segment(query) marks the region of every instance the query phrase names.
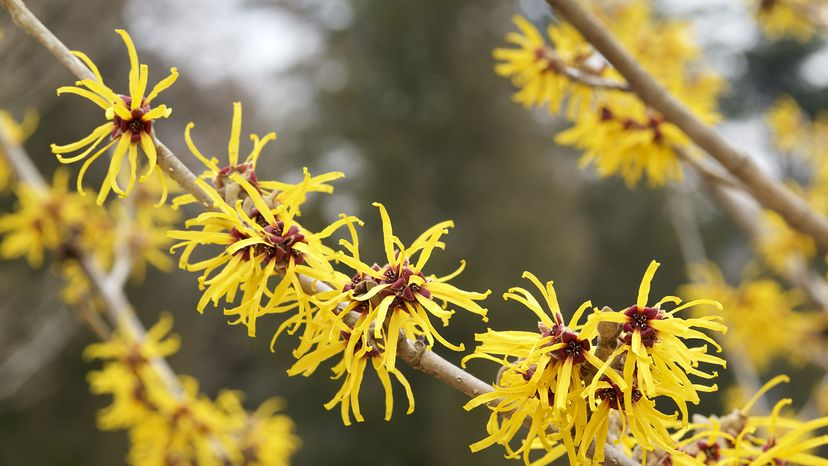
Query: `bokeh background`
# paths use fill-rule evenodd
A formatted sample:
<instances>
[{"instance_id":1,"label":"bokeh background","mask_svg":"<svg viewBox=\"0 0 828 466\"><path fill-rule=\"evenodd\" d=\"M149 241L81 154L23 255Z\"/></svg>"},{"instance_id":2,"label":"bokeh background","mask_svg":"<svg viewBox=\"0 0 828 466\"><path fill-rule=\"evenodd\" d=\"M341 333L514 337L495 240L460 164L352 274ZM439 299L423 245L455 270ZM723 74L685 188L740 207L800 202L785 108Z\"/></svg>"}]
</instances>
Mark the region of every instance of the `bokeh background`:
<instances>
[{"instance_id":1,"label":"bokeh background","mask_svg":"<svg viewBox=\"0 0 828 466\"><path fill-rule=\"evenodd\" d=\"M208 153L224 156L233 101L244 103L244 132L279 132L260 161L260 177L297 181L303 166L314 172L341 170L347 174L332 196L315 197L304 212L308 225L320 225L343 210L366 220L365 238L379 238L379 218L370 202L381 201L389 208L398 235L406 242L437 221L453 219L457 225L448 238L447 250L433 257L434 272L449 272L465 257L469 266L456 282L465 289L494 290L488 306L494 328L534 328L532 314L498 298L526 269L555 282L564 309L572 309L587 299L621 309L634 301L642 273L652 258L664 263L654 285L654 295L669 294L687 280L676 225L698 224L708 256L718 262L729 277L738 277L750 254L746 240L690 177L684 185L662 190L627 189L619 179L600 180L577 167L577 154L554 146L551 135L564 124L541 111L528 112L511 102L511 85L493 74L492 48L501 45L516 12L542 25L552 17L543 1L442 0L157 0L37 0L29 5L68 46L91 55L110 82L126 82L127 57L114 28L128 28L155 81L171 66L178 67L182 79L163 96L175 112L156 129L161 139L195 168L181 137L188 121L196 121L196 143ZM260 324L261 337L249 340L243 328L228 327L219 309L196 313L196 276L179 271L169 274L151 272L146 281L127 290L145 323L152 324L163 309L173 312L184 347L170 360L177 372L198 377L203 391L212 396L222 387L246 391L250 407L273 395L282 396L305 444L294 459L297 465L342 464L403 465L504 464L498 447L473 455L467 445L483 437L486 411L464 412L464 397L435 380L409 370L418 408L407 417L398 404L392 423L382 421L382 389L370 376L360 393L368 421L348 428L322 406L339 387L321 370L311 378L288 378L285 371L291 362L287 337L271 354L267 326ZM0 465L122 465L127 449L125 433L97 431L94 413L110 400L89 394L85 375L99 365L83 360L80 353L94 338L56 298L60 285L48 270L32 271L22 260L0 263ZM760 35L745 4L731 0L655 1L659 12L692 20L710 63L732 83L720 107L728 118L722 130L777 171L788 169L769 154L767 131L759 113L780 93L793 94L810 112L828 106L828 49L821 43L769 42ZM26 147L44 173L58 167L47 144L74 140L97 120L97 109L72 97L57 98L54 89L74 79L38 45L14 27L4 12L0 17L0 104L19 117L27 109L36 109L42 122ZM473 348L473 333L486 329L480 320L460 312L444 334ZM803 383L790 390L797 406L807 398L813 375L805 369L776 368L796 375ZM705 395L699 413L721 412L721 394ZM492 381L496 367L474 362L470 371ZM719 385L727 387L731 375L724 370ZM457 363L461 355L442 353ZM381 258L379 245L368 251Z\"/></svg>"}]
</instances>

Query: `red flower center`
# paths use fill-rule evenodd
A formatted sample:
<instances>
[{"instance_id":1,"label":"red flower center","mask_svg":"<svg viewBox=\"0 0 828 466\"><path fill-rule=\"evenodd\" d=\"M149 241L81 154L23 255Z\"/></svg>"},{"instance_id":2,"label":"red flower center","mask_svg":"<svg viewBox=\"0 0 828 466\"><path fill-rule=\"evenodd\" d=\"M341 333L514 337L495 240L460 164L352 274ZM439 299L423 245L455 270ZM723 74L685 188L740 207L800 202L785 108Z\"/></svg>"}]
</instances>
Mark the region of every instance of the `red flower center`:
<instances>
[{"instance_id":1,"label":"red flower center","mask_svg":"<svg viewBox=\"0 0 828 466\"><path fill-rule=\"evenodd\" d=\"M573 364L580 364L585 362L586 358L583 353L590 351L590 343L588 339L579 339L577 334L569 330L564 330L558 339L555 343L564 343L564 347L555 351L554 355L558 360L563 361L571 357Z\"/></svg>"},{"instance_id":2,"label":"red flower center","mask_svg":"<svg viewBox=\"0 0 828 466\"><path fill-rule=\"evenodd\" d=\"M651 321L663 319L663 314L660 309L648 307L640 308L636 304L624 311L624 315L628 317L628 321L623 324L623 331L627 333L622 337L622 341L626 344L630 345L633 332L639 332L641 335L642 343L648 347L652 347L657 340L657 332L651 325Z\"/></svg>"},{"instance_id":3,"label":"red flower center","mask_svg":"<svg viewBox=\"0 0 828 466\"><path fill-rule=\"evenodd\" d=\"M430 298L431 294L426 287L418 283L410 283L413 276L420 277L424 282L426 277L420 272L414 272L409 266L408 262L406 261L398 266L386 266L384 273L384 278L381 283L391 285L379 293L383 297L394 295L395 297L392 303L393 307L405 308L404 302L417 303L416 293L426 298Z\"/></svg>"},{"instance_id":4,"label":"red flower center","mask_svg":"<svg viewBox=\"0 0 828 466\"><path fill-rule=\"evenodd\" d=\"M131 117L127 119L122 118L116 113L113 120L113 128L111 134L111 139L116 139L128 132L132 143L139 143L142 132L150 136L152 129L152 120L143 121L142 117L152 109L142 101L142 107L131 111ZM122 95L121 98L127 107L131 106L132 101L131 97Z\"/></svg>"},{"instance_id":5,"label":"red flower center","mask_svg":"<svg viewBox=\"0 0 828 466\"><path fill-rule=\"evenodd\" d=\"M615 384L605 377L601 380L608 382L611 386L596 390L596 396L600 399L605 401L609 404L610 408L618 410L620 409L619 407L623 405L624 395L623 391ZM631 396L632 398L632 402L635 403L642 398L642 393L637 388L633 387Z\"/></svg>"},{"instance_id":6,"label":"red flower center","mask_svg":"<svg viewBox=\"0 0 828 466\"><path fill-rule=\"evenodd\" d=\"M264 256L262 261L267 262L275 261L277 267L286 267L292 257L295 265L303 265L304 257L300 251L296 250L294 246L299 243L307 243L306 239L297 226L293 225L285 231L283 222L278 219L276 225L265 225L263 236L266 242L257 244L252 248L255 257ZM236 241L242 240L250 237L234 227L230 233ZM251 260L251 248L245 248L236 253L242 255L243 259ZM263 224L263 217L254 209L252 217Z\"/></svg>"}]
</instances>

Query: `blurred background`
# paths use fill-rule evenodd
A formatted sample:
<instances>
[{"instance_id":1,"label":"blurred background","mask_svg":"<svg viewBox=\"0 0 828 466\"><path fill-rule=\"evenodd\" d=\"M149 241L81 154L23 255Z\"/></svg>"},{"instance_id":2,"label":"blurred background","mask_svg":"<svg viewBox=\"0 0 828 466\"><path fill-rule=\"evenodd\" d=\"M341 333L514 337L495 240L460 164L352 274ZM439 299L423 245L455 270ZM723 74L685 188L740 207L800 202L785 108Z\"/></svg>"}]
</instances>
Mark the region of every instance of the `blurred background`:
<instances>
[{"instance_id":1,"label":"blurred background","mask_svg":"<svg viewBox=\"0 0 828 466\"><path fill-rule=\"evenodd\" d=\"M195 168L181 137L186 123L194 120L196 144L206 152L224 157L234 100L244 103L244 134L276 131L279 136L259 161L259 177L297 181L304 166L316 173L337 169L346 173L333 196L316 196L304 212L307 225L320 225L344 211L366 220L365 237L379 237L379 217L371 202L380 200L389 208L397 233L406 243L435 222L452 218L457 226L448 237L447 250L432 257L434 273L448 273L465 257L468 270L456 280L460 288L494 291L488 305L493 328L536 328L531 313L498 297L509 287L520 284L523 269L555 281L562 307L571 311L586 299L620 309L633 303L643 271L652 258L662 262L652 295L670 294L687 279L676 227L676 212L688 212L699 226L707 253L731 277L738 277L751 254L745 239L690 177L686 184L662 190L627 189L619 178L601 180L577 168L577 154L554 146L551 135L564 124L541 111L529 112L511 102L512 85L494 74L492 52L513 27L510 17L518 12L543 25L552 17L543 0L423 0L406 2L381 0L90 0L76 1L41 0L28 2L33 11L70 47L90 54L110 83L125 83L128 61L114 28L128 29L155 83L174 65L180 70L180 81L163 95L174 114L155 127L160 138ZM405 465L504 464L501 448L471 454L467 445L484 437L486 411L464 412L465 397L433 379L403 368L413 387L418 409L406 417L399 403L390 424L382 420L382 389L371 375L360 392L367 421L347 428L322 406L339 388L322 369L310 378L286 376L292 340L285 338L272 354L263 322L258 339L248 339L243 328L227 326L219 309L196 313L196 276L179 271L167 275L152 270L144 282L127 290L148 326L165 310L173 312L184 346L170 361L178 373L195 376L210 397L222 388L244 390L251 408L274 394L285 398L304 445L295 458L296 465L339 464ZM33 271L22 260L0 263L0 465L122 465L127 451L125 433L97 431L94 414L110 400L90 395L85 375L99 365L81 359L82 349L95 339L56 298L60 286L48 270ZM722 130L774 170L786 169L769 154L767 132L759 112L781 93L792 94L811 112L828 106L828 49L820 42L769 42L762 38L745 4L730 0L656 1L658 12L691 20L711 64L732 83L720 107L728 119ZM40 125L25 147L47 175L57 167L48 143L72 141L98 121L97 108L72 96L57 98L54 89L75 80L46 51L18 30L0 13L0 104L19 118L27 108L40 113ZM459 312L444 335L473 349L473 333L486 330L479 318ZM723 409L722 393L705 396L697 413L717 413ZM814 380L808 368L776 367L768 372L785 371L805 382ZM470 371L491 382L497 367L473 362ZM789 389L796 405L804 403L810 391L807 382ZM381 258L380 248L367 248L366 257ZM719 386L727 387L731 375L724 370ZM462 355L439 351L456 363ZM2 199L2 210L9 210L12 199Z\"/></svg>"}]
</instances>

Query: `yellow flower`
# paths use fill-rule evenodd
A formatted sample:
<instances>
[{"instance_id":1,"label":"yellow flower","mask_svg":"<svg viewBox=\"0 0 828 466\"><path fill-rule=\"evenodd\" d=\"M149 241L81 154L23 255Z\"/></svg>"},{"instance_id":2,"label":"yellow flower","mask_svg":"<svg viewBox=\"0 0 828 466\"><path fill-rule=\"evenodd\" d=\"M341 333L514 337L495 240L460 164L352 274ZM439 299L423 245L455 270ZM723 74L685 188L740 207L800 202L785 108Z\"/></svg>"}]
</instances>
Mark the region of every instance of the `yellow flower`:
<instances>
[{"instance_id":1,"label":"yellow flower","mask_svg":"<svg viewBox=\"0 0 828 466\"><path fill-rule=\"evenodd\" d=\"M99 413L98 420L99 427L104 430L125 429L129 430L130 446L127 463L137 466L168 464L201 465L248 464L282 466L289 463L289 458L299 446L299 440L293 433L293 422L288 418L275 412L281 407L277 399L267 401L253 414L246 413L241 403L240 393L222 390L214 401L199 393L197 380L187 377L179 378L182 391L173 393L161 379L150 362L153 358L164 357L174 353L179 345L178 336L168 335L172 325L172 318L165 313L157 325L151 328L143 340L139 341L122 329L117 330L110 341L88 346L84 356L105 360L103 369L90 374L89 379L92 392L98 394L111 394L113 403Z\"/></svg>"},{"instance_id":2,"label":"yellow flower","mask_svg":"<svg viewBox=\"0 0 828 466\"><path fill-rule=\"evenodd\" d=\"M554 140L560 145L570 145L585 152L579 161L582 167L594 164L599 176L606 177L617 174L622 176L629 187L634 187L645 174L651 186L660 186L682 178L680 162L675 152L675 147L688 146L689 140L677 127L665 121L661 116L644 105L637 97L625 93L609 98L602 99L602 106L598 110L583 114L575 123L573 127L558 134Z\"/></svg>"},{"instance_id":3,"label":"yellow flower","mask_svg":"<svg viewBox=\"0 0 828 466\"><path fill-rule=\"evenodd\" d=\"M662 186L671 181L677 181L683 178L677 149L684 150L689 156L693 156L691 140L674 125L668 122L657 112L649 108L633 93L604 93L596 102L596 107L575 120L573 127L558 134L554 140L559 144L572 146L585 152L579 161L582 167L594 165L600 177L621 175L629 187L634 187L645 174L650 187ZM719 118L715 111L715 99L721 89L720 81L713 76L702 76L692 79L683 78L668 87L699 116L707 122L714 122Z\"/></svg>"},{"instance_id":4,"label":"yellow flower","mask_svg":"<svg viewBox=\"0 0 828 466\"><path fill-rule=\"evenodd\" d=\"M714 416L692 425L688 429L677 433L678 439L692 432L689 437L680 440L680 444L686 455L670 457L666 460L673 460L673 464L748 464L752 466L777 465L790 463L807 465L825 464L825 459L812 451L828 443L828 435L823 434L828 426L828 416L806 421L782 416L782 410L791 404L791 399L783 399L776 403L769 415L751 415L750 411L757 400L775 386L781 383L791 381L786 375L780 375L768 381L744 406L721 418ZM692 457L697 462L687 462L686 457ZM814 435L821 431L822 435Z\"/></svg>"},{"instance_id":5,"label":"yellow flower","mask_svg":"<svg viewBox=\"0 0 828 466\"><path fill-rule=\"evenodd\" d=\"M169 335L172 325L172 316L164 313L158 323L149 329L144 340L139 342L133 336L123 330L116 330L109 341L88 345L83 356L89 359L99 359L107 361L103 370L90 373L89 380L91 391L96 394L109 393L113 395L113 403L100 412L98 418L99 427L104 430L124 428L138 422L151 414L152 407L157 401L171 396L152 367L148 365L149 361L174 354L180 346L180 340L176 334Z\"/></svg>"},{"instance_id":6,"label":"yellow flower","mask_svg":"<svg viewBox=\"0 0 828 466\"><path fill-rule=\"evenodd\" d=\"M584 333L578 321L591 304L588 300L576 310L567 326L563 319L552 282L547 282L545 286L532 273L526 272L522 276L532 282L540 292L546 308L527 290L517 287L511 288L503 297L522 303L540 319L538 332L512 331L491 331L475 336L480 344L471 355L465 357L462 363L477 358L487 359L503 365L493 391L476 397L463 407L468 410L487 403L492 411L488 425L489 437L470 446L474 452L497 443L506 446L508 458L521 456L528 465L531 450L537 441L548 453L532 464L546 464L562 454L558 446L563 445L571 464L576 464L577 446L581 442L587 420L587 403L582 393L586 384L582 377L588 369L587 362L594 372L605 363L591 352L591 340L597 335L595 326L591 328L591 333ZM508 445L528 420L528 432L515 451ZM550 437L546 431L550 423L559 431ZM505 416L504 420L499 422L499 416ZM622 384L620 377L614 376Z\"/></svg>"},{"instance_id":7,"label":"yellow flower","mask_svg":"<svg viewBox=\"0 0 828 466\"><path fill-rule=\"evenodd\" d=\"M247 414L240 405L232 411L239 412L246 415L240 448L249 466L286 466L290 464L290 458L301 445L301 440L292 432L295 428L293 421L287 416L279 413L285 404L278 398L271 398L262 403L252 414Z\"/></svg>"},{"instance_id":8,"label":"yellow flower","mask_svg":"<svg viewBox=\"0 0 828 466\"><path fill-rule=\"evenodd\" d=\"M333 270L329 262L336 254L321 242L343 225L359 221L353 217L343 217L316 234L307 230L295 220L305 192L317 181L305 170L305 179L288 192L291 196L263 198L259 190L238 173L231 173L229 179L241 186L253 207L246 211L240 198L233 207L226 203L215 189L199 178L196 182L213 200L216 211L206 212L185 222L187 228L200 227L200 230L168 231L168 237L181 241L172 246L171 250L183 249L179 262L181 268L191 271L202 271L198 286L204 291L197 307L201 313L210 301L216 307L222 300L229 304L236 302L239 290L241 294L238 305L223 312L236 318L230 324L246 324L249 336L255 336L257 318L263 314L279 312L281 307L296 296L305 295L298 275L304 275L314 280L327 281L333 276ZM196 248L202 245L214 245L222 248L215 257L194 262L190 262L190 257ZM299 314L310 316L311 308L300 299ZM275 276L282 276L277 285L272 287L271 281Z\"/></svg>"},{"instance_id":9,"label":"yellow flower","mask_svg":"<svg viewBox=\"0 0 828 466\"><path fill-rule=\"evenodd\" d=\"M754 0L757 18L763 32L771 39L778 40L786 36L794 38L802 42L807 42L815 35L820 21L824 22L828 14L828 8L822 3L809 0Z\"/></svg>"},{"instance_id":10,"label":"yellow flower","mask_svg":"<svg viewBox=\"0 0 828 466\"><path fill-rule=\"evenodd\" d=\"M234 102L233 107L233 116L228 147L228 164L222 167L216 157L205 157L193 142L191 132L195 125L191 121L185 129L185 141L192 154L204 164L207 169L198 177L211 183L226 202L232 206L239 199L245 199L247 195L240 185L231 179L231 175L239 175L257 188L264 199L275 195L280 202L288 197L298 204L305 202L305 194L309 192L333 193L333 187L328 183L344 176L341 172L331 172L316 176L306 186L259 179L255 171L257 163L262 151L268 142L276 139L276 133L272 132L260 137L255 134L249 134L254 147L243 161L240 161L240 139L242 120L242 107L240 102ZM177 207L195 202L195 197L191 194L184 194L173 199L173 206Z\"/></svg>"},{"instance_id":11,"label":"yellow flower","mask_svg":"<svg viewBox=\"0 0 828 466\"><path fill-rule=\"evenodd\" d=\"M83 228L86 220L86 203L78 194L68 192L68 171L58 170L54 176L52 187L46 193L22 183L17 189L18 205L16 212L0 216L0 234L4 235L0 248L0 257L7 259L25 256L31 266L38 266L42 264L45 251L54 251L72 241L74 235Z\"/></svg>"},{"instance_id":12,"label":"yellow flower","mask_svg":"<svg viewBox=\"0 0 828 466\"><path fill-rule=\"evenodd\" d=\"M725 337L734 348L738 348L758 370L764 370L775 358L782 357L795 361L801 361L807 350L805 345L825 325L822 317L815 314L798 312L794 310L803 300L796 292L786 291L775 281L768 279L743 279L737 288L729 286L716 266L712 264L696 267L690 271L694 283L683 286L680 291L690 297L708 297L722 304L721 312L726 322L731 322L730 331ZM702 316L711 313L714 309L710 306L698 306L693 315ZM755 337L759 334L765 335L761 340ZM800 342L791 346L791 341Z\"/></svg>"},{"instance_id":13,"label":"yellow flower","mask_svg":"<svg viewBox=\"0 0 828 466\"><path fill-rule=\"evenodd\" d=\"M681 304L681 299L674 296L666 296L650 308L647 304L651 281L659 264L652 260L642 280L636 304L620 312L593 313L584 327L586 331L602 322L615 322L623 325L619 347L598 372L590 392L590 400L594 403L597 388L602 376L616 357L622 354L626 355L622 371L626 387L621 387L624 392L623 407L633 407L633 394L639 389L645 400L661 395L671 398L681 410L683 424L687 422L687 402L696 404L699 400L698 391L716 391L716 385L708 386L696 384L689 379L689 374L707 379L717 376L715 372L708 373L699 369L700 362L725 367L725 361L719 357L707 354L707 346L688 347L684 340L703 340L721 351L720 346L710 337L697 329L725 332L727 328L719 322L723 319L719 316L709 315L687 319L675 317L676 312L704 304L721 307L720 303L707 299L700 299ZM662 309L662 305L670 303L678 306L668 311Z\"/></svg>"},{"instance_id":14,"label":"yellow flower","mask_svg":"<svg viewBox=\"0 0 828 466\"><path fill-rule=\"evenodd\" d=\"M145 181L155 171L157 157L153 135L153 123L160 118L167 118L172 110L164 105L150 106L158 94L173 84L178 76L177 70L172 68L169 76L157 83L147 95L148 66L139 63L136 50L130 37L125 30L116 30L127 46L130 61L129 95L120 95L107 86L96 66L86 55L78 51L71 52L83 61L95 77L94 81L87 79L76 82L76 86L64 86L57 89L58 95L65 93L75 94L90 100L104 110L107 122L94 129L91 134L76 142L64 145L52 144L51 148L61 163L71 163L86 159L77 178L77 190L83 193L82 182L83 176L91 164L111 147L115 146L106 176L97 198L97 203L102 204L111 190L123 197L129 194L134 185L139 168L138 153L139 145L146 156L146 169L139 181ZM126 188L120 187L118 178L126 155L129 166ZM110 140L99 149L97 148L108 136ZM84 150L78 155L66 155L64 155ZM159 177L164 176L160 169L156 172Z\"/></svg>"},{"instance_id":15,"label":"yellow flower","mask_svg":"<svg viewBox=\"0 0 828 466\"><path fill-rule=\"evenodd\" d=\"M406 248L393 233L391 221L383 205L376 203L381 215L387 264L368 266L360 258L358 237L352 223L347 224L351 238L340 242L347 251L338 254L336 258L357 271L351 279L340 273L334 273L329 281L334 290L318 293L311 298L318 309L294 353L299 359L289 371L290 375L310 375L324 361L342 354L342 360L333 367L335 378L345 377L342 388L326 407L330 409L339 404L343 422L349 426L351 411L359 423L363 420L360 410L358 396L363 374L370 361L386 392L386 420L391 418L393 401L390 379L391 374L404 386L409 402L409 414L414 408L413 395L407 381L396 368L397 347L401 338L422 339L431 347L436 341L454 350L463 349L446 341L434 328L429 315L439 317L445 326L454 311L445 308L449 302L485 317L486 310L474 301L486 298L488 293L476 293L460 290L446 282L461 272L463 267L448 276L440 278L425 274L424 269L435 248L444 248L441 238L453 224L444 221L428 229ZM308 321L296 315L282 324L273 341L287 325L293 325L292 331ZM356 320L347 324L345 318L351 312L359 313ZM437 304L438 298L446 305Z\"/></svg>"},{"instance_id":16,"label":"yellow flower","mask_svg":"<svg viewBox=\"0 0 828 466\"><path fill-rule=\"evenodd\" d=\"M131 260L131 276L137 281L143 280L147 266L151 265L160 271L169 272L175 265L167 251L172 241L165 233L178 224L181 217L181 211L163 203L159 205L155 200L167 191L167 187L161 183L162 177L136 186L131 197L131 203L114 203L110 206L111 216L116 219L116 224L124 226L123 231L117 231L118 247L127 249Z\"/></svg>"},{"instance_id":17,"label":"yellow flower","mask_svg":"<svg viewBox=\"0 0 828 466\"><path fill-rule=\"evenodd\" d=\"M349 252L337 254L337 259L357 271L352 280L344 283L339 294L329 300L328 305L335 305L343 301L351 303L345 308L359 310L365 317L362 325L353 328L353 332L364 342L370 337L383 342L380 347L383 353L382 360L388 370L395 369L396 349L400 329L413 327L414 333L408 333L408 338L423 337L430 348L436 341L450 349L457 351L463 351L463 345L454 345L441 336L432 323L430 315L439 318L446 327L455 310L446 309L449 303L482 316L485 322L487 310L475 302L485 299L491 291L481 293L461 290L447 282L463 271L464 263L454 272L442 278L424 273L426 265L435 249L443 249L446 245L440 240L454 224L450 221L441 222L425 231L406 248L394 233L390 218L383 204L373 203L379 210L382 222L384 248L386 264L369 266L360 259L356 235L352 233L352 243L342 242ZM440 306L438 299L446 304Z\"/></svg>"},{"instance_id":18,"label":"yellow flower","mask_svg":"<svg viewBox=\"0 0 828 466\"><path fill-rule=\"evenodd\" d=\"M816 254L816 245L811 237L791 228L778 213L768 210L763 210L761 219L766 229L755 241L756 248L769 268L777 272L784 272L788 269L791 260L799 257L806 260L812 259Z\"/></svg>"},{"instance_id":19,"label":"yellow flower","mask_svg":"<svg viewBox=\"0 0 828 466\"><path fill-rule=\"evenodd\" d=\"M513 100L527 108L546 105L550 113L558 113L566 100L567 113L570 118L576 117L591 104L594 91L592 87L578 82L574 82L562 72L562 67L570 67L592 77L603 77L609 69L605 66L595 67L592 61L597 58L593 49L574 28L567 24L548 26L547 33L555 49L549 47L542 35L531 23L521 16L514 16L513 20L521 33L511 32L506 35L506 40L518 48L499 48L494 50L494 56L499 62L495 68L497 74L510 79L519 90L514 95Z\"/></svg>"},{"instance_id":20,"label":"yellow flower","mask_svg":"<svg viewBox=\"0 0 828 466\"><path fill-rule=\"evenodd\" d=\"M789 96L786 96L777 100L768 112L766 116L766 120L772 132L774 145L780 150L787 153L798 152L802 150L804 146L809 146L809 141L804 137L804 132L811 127L811 120L802 110L794 99Z\"/></svg>"},{"instance_id":21,"label":"yellow flower","mask_svg":"<svg viewBox=\"0 0 828 466\"><path fill-rule=\"evenodd\" d=\"M0 129L6 136L12 144L20 145L33 133L37 125L38 117L36 113L31 111L27 112L22 121L18 123L14 119L7 111L0 110ZM9 181L11 177L11 172L7 162L3 153L0 150L0 192L3 192L9 185Z\"/></svg>"},{"instance_id":22,"label":"yellow flower","mask_svg":"<svg viewBox=\"0 0 828 466\"><path fill-rule=\"evenodd\" d=\"M60 295L62 301L70 306L81 309L98 310L102 304L100 299L93 289L92 284L89 280L82 267L77 261L71 260L65 260L60 263L59 269L59 273L64 282Z\"/></svg>"},{"instance_id":23,"label":"yellow flower","mask_svg":"<svg viewBox=\"0 0 828 466\"><path fill-rule=\"evenodd\" d=\"M299 375L310 376L320 364L330 359L341 355L342 359L332 368L334 380L343 378L342 386L331 401L324 405L329 411L339 404L342 421L347 426L351 424L351 412L358 423L364 421L358 397L365 371L369 364L373 367L383 387L385 394L385 421L391 420L393 410L393 392L391 384L391 374L403 386L408 402L407 414L413 413L415 405L413 394L409 383L402 373L395 368L387 368L383 356L376 342L371 338L366 345L364 336L352 332L330 309L322 309L314 318L314 322L310 326L314 335L311 343L316 347L300 358L287 372L292 376ZM361 314L354 328L362 328L367 319L365 314Z\"/></svg>"},{"instance_id":24,"label":"yellow flower","mask_svg":"<svg viewBox=\"0 0 828 466\"><path fill-rule=\"evenodd\" d=\"M579 82L573 82L561 72L563 65L592 78L600 77L623 84L623 78L586 43L570 25L549 26L548 33L556 48L549 48L540 32L524 19L518 16L515 21L521 32L509 34L506 39L518 48L495 49L495 58L501 61L496 68L497 73L510 79L520 89L513 99L527 107L548 104L549 113L558 113L566 101L566 116L575 123L572 128L558 134L555 140L558 144L572 146L585 152L580 161L582 166L594 165L600 177L621 175L629 187L635 186L645 174L652 188L682 178L678 149L691 156L692 143L680 130L646 105L632 93L619 90L598 90ZM716 101L724 86L724 80L692 63L700 56L699 46L695 45L687 23L655 20L647 1L636 1L591 5L640 64L704 121L713 124L719 119L716 109Z\"/></svg>"}]
</instances>

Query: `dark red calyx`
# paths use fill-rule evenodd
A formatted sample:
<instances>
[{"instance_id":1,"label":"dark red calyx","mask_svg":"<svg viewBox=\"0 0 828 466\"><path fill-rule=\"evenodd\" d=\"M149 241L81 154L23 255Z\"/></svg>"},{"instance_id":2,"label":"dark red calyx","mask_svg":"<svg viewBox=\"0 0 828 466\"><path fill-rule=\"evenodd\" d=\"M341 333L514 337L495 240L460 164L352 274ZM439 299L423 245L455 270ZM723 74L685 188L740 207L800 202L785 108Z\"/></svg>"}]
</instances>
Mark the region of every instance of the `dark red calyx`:
<instances>
[{"instance_id":1,"label":"dark red calyx","mask_svg":"<svg viewBox=\"0 0 828 466\"><path fill-rule=\"evenodd\" d=\"M402 265L396 266L386 266L383 275L384 277L381 283L390 285L379 294L384 297L393 295L395 298L393 304L404 308L404 302L408 302L413 303L417 302L416 293L426 298L431 298L431 293L423 284L417 283L412 283L412 277L420 277L425 283L425 276L420 272L414 272L409 266L406 260Z\"/></svg>"},{"instance_id":2,"label":"dark red calyx","mask_svg":"<svg viewBox=\"0 0 828 466\"><path fill-rule=\"evenodd\" d=\"M652 347L657 340L657 333L650 323L654 320L659 320L663 319L663 314L661 310L656 308L648 307L640 308L636 304L624 311L624 315L628 317L628 321L624 323L622 330L627 333L622 337L622 341L626 344L631 344L632 334L637 331L641 334L642 343L648 347Z\"/></svg>"},{"instance_id":3,"label":"dark red calyx","mask_svg":"<svg viewBox=\"0 0 828 466\"><path fill-rule=\"evenodd\" d=\"M564 330L556 343L562 343L566 346L555 351L554 355L558 360L563 361L571 357L573 364L583 364L586 360L584 353L589 351L591 345L588 339L579 339L577 334L568 330Z\"/></svg>"},{"instance_id":4,"label":"dark red calyx","mask_svg":"<svg viewBox=\"0 0 828 466\"><path fill-rule=\"evenodd\" d=\"M705 441L701 440L697 441L696 445L700 453L704 454L705 458L705 463L709 464L714 463L721 459L720 446L717 442L709 443Z\"/></svg>"},{"instance_id":5,"label":"dark red calyx","mask_svg":"<svg viewBox=\"0 0 828 466\"><path fill-rule=\"evenodd\" d=\"M596 390L596 396L600 399L607 402L610 408L618 410L623 406L624 398L624 392L614 383L610 381L607 377L604 377L600 380L607 382L611 386ZM631 397L634 404L642 398L642 393L633 385Z\"/></svg>"},{"instance_id":6,"label":"dark red calyx","mask_svg":"<svg viewBox=\"0 0 828 466\"><path fill-rule=\"evenodd\" d=\"M116 139L126 133L130 134L131 143L138 143L141 137L141 133L151 134L152 128L152 120L143 121L143 116L151 110L151 107L142 100L141 107L131 111L131 117L127 119L122 118L116 113L113 119L113 128L111 134L111 139ZM127 107L131 106L132 100L129 96L119 95Z\"/></svg>"}]
</instances>

